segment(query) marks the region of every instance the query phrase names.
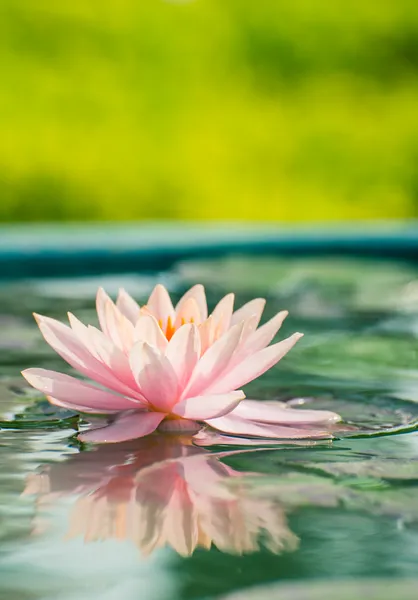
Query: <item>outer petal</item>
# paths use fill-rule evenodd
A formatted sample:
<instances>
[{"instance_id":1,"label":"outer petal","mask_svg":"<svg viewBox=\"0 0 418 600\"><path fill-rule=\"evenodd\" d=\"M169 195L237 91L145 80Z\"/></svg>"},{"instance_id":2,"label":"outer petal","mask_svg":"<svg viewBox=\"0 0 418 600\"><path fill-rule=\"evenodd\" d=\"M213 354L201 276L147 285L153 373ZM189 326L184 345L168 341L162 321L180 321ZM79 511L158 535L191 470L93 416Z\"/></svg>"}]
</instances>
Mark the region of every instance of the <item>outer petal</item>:
<instances>
[{"instance_id":1,"label":"outer petal","mask_svg":"<svg viewBox=\"0 0 418 600\"><path fill-rule=\"evenodd\" d=\"M71 328L74 332L80 341L93 356L99 360L100 358L96 351L96 347L92 340L87 326L85 325L76 317L72 313L68 312L67 314Z\"/></svg>"},{"instance_id":2,"label":"outer petal","mask_svg":"<svg viewBox=\"0 0 418 600\"><path fill-rule=\"evenodd\" d=\"M273 438L267 439L263 439L247 437L235 437L207 427L205 428L201 428L193 437L193 444L196 446L206 447L215 446L223 446L228 445L237 447L238 446L255 446L259 449L268 446L274 446L279 444L278 440ZM318 444L318 441L294 440L291 442L287 439L285 444L300 445L305 447ZM224 455L228 455L228 451L226 451Z\"/></svg>"},{"instance_id":3,"label":"outer petal","mask_svg":"<svg viewBox=\"0 0 418 600\"><path fill-rule=\"evenodd\" d=\"M137 411L132 413L124 414L113 423L105 427L99 428L84 432L77 437L83 442L102 443L115 443L143 437L154 432L165 416L163 413Z\"/></svg>"},{"instance_id":4,"label":"outer petal","mask_svg":"<svg viewBox=\"0 0 418 600\"><path fill-rule=\"evenodd\" d=\"M123 350L129 350L133 343L133 325L120 311L111 299L102 288L99 288L96 299L96 306L100 325L102 330L113 342L117 346Z\"/></svg>"},{"instance_id":5,"label":"outer petal","mask_svg":"<svg viewBox=\"0 0 418 600\"><path fill-rule=\"evenodd\" d=\"M28 369L22 372L26 380L34 387L46 395L51 396L69 405L82 406L92 409L106 410L107 409L121 411L140 407L140 404L134 400L115 395L97 388L67 375L48 370L36 369Z\"/></svg>"},{"instance_id":6,"label":"outer petal","mask_svg":"<svg viewBox=\"0 0 418 600\"><path fill-rule=\"evenodd\" d=\"M145 342L138 342L131 351L130 356L131 369L138 384L147 401L152 404L155 409L164 412L170 412L172 407L178 399L178 382L176 374L169 360L166 356L160 354L156 349Z\"/></svg>"},{"instance_id":7,"label":"outer petal","mask_svg":"<svg viewBox=\"0 0 418 600\"><path fill-rule=\"evenodd\" d=\"M107 326L106 309L107 302L113 302L110 298L106 293L102 287L100 287L97 292L96 299L96 308L100 326L103 332L110 337L110 333Z\"/></svg>"},{"instance_id":8,"label":"outer petal","mask_svg":"<svg viewBox=\"0 0 418 600\"><path fill-rule=\"evenodd\" d=\"M230 293L220 300L220 301L216 306L212 313L212 317L215 323L216 331L215 336L216 338L220 337L223 333L229 329L231 322L233 308L235 296L233 293Z\"/></svg>"},{"instance_id":9,"label":"outer petal","mask_svg":"<svg viewBox=\"0 0 418 600\"><path fill-rule=\"evenodd\" d=\"M276 439L308 439L317 438L321 439L333 437L326 429L312 428L313 429L304 428L295 428L278 425L266 424L243 419L231 413L222 417L206 421L208 425L218 430L238 436L244 436L248 435L265 438Z\"/></svg>"},{"instance_id":10,"label":"outer petal","mask_svg":"<svg viewBox=\"0 0 418 600\"><path fill-rule=\"evenodd\" d=\"M215 339L215 325L216 325L212 316L209 316L204 322L199 325L199 331L201 342L201 354L203 355L207 350L211 346Z\"/></svg>"},{"instance_id":11,"label":"outer petal","mask_svg":"<svg viewBox=\"0 0 418 600\"><path fill-rule=\"evenodd\" d=\"M86 376L111 389L122 394L132 396L138 398L142 398L138 390L133 390L119 380L115 373L114 374L94 356L90 352L73 331L67 326L53 319L39 315L35 315L39 327L42 334L49 345L68 363L74 368Z\"/></svg>"},{"instance_id":12,"label":"outer petal","mask_svg":"<svg viewBox=\"0 0 418 600\"><path fill-rule=\"evenodd\" d=\"M288 311L281 311L266 323L260 327L252 334L248 338L245 345L246 348L253 353L264 348L269 345L279 330L283 322L288 315Z\"/></svg>"},{"instance_id":13,"label":"outer petal","mask_svg":"<svg viewBox=\"0 0 418 600\"><path fill-rule=\"evenodd\" d=\"M244 326L244 321L234 326L223 336L212 345L203 356L198 363L194 371L189 384L183 394L183 398L188 397L202 395L222 373L226 370L231 358L239 343ZM240 386L234 386L224 391L228 392Z\"/></svg>"},{"instance_id":14,"label":"outer petal","mask_svg":"<svg viewBox=\"0 0 418 600\"><path fill-rule=\"evenodd\" d=\"M195 324L189 324L181 327L176 331L169 343L166 352L166 356L170 362L176 374L181 390L186 386L199 359L201 346L199 333Z\"/></svg>"},{"instance_id":15,"label":"outer petal","mask_svg":"<svg viewBox=\"0 0 418 600\"><path fill-rule=\"evenodd\" d=\"M256 326L261 318L266 302L266 300L262 298L256 298L245 304L241 308L234 312L232 316L231 325L233 325L239 322L248 318L253 315L256 315L257 319Z\"/></svg>"},{"instance_id":16,"label":"outer petal","mask_svg":"<svg viewBox=\"0 0 418 600\"><path fill-rule=\"evenodd\" d=\"M167 339L154 316L145 314L142 314L137 321L135 328L135 338L137 342L143 341L161 350L165 350L168 344Z\"/></svg>"},{"instance_id":17,"label":"outer petal","mask_svg":"<svg viewBox=\"0 0 418 600\"><path fill-rule=\"evenodd\" d=\"M284 403L278 402L263 401L245 400L239 404L232 414L244 419L266 423L286 425L292 425L331 424L341 420L339 415L330 411L297 409L288 408Z\"/></svg>"},{"instance_id":18,"label":"outer petal","mask_svg":"<svg viewBox=\"0 0 418 600\"><path fill-rule=\"evenodd\" d=\"M58 407L73 411L80 413L84 413L88 414L91 413L96 415L101 414L109 415L110 414L116 414L120 413L120 410L117 410L93 408L77 403L72 403L64 402L55 398L51 396L46 396L47 400L52 404Z\"/></svg>"},{"instance_id":19,"label":"outer petal","mask_svg":"<svg viewBox=\"0 0 418 600\"><path fill-rule=\"evenodd\" d=\"M174 322L175 316L174 309L168 292L164 286L160 284L157 284L150 296L146 306L147 308L158 321L161 321L164 331L167 325L168 318L171 318L171 321Z\"/></svg>"},{"instance_id":20,"label":"outer petal","mask_svg":"<svg viewBox=\"0 0 418 600\"><path fill-rule=\"evenodd\" d=\"M183 306L189 298L193 298L196 302L198 306L200 315L200 322L207 320L208 313L205 290L203 285L197 284L191 288L185 293L176 306L176 315L182 310Z\"/></svg>"},{"instance_id":21,"label":"outer petal","mask_svg":"<svg viewBox=\"0 0 418 600\"><path fill-rule=\"evenodd\" d=\"M248 357L228 371L205 390L208 393L218 394L227 392L232 389L236 389L257 378L274 365L288 352L304 334L296 333L290 337L278 343L263 349L255 354Z\"/></svg>"},{"instance_id":22,"label":"outer petal","mask_svg":"<svg viewBox=\"0 0 418 600\"><path fill-rule=\"evenodd\" d=\"M88 328L88 332L96 354L101 361L117 379L130 388L138 392L139 391L131 371L127 355L114 345L109 338L107 338L103 332L89 325Z\"/></svg>"},{"instance_id":23,"label":"outer petal","mask_svg":"<svg viewBox=\"0 0 418 600\"><path fill-rule=\"evenodd\" d=\"M118 297L116 303L116 305L120 311L131 323L135 325L139 317L140 313L140 308L136 301L122 288L119 291Z\"/></svg>"},{"instance_id":24,"label":"outer petal","mask_svg":"<svg viewBox=\"0 0 418 600\"><path fill-rule=\"evenodd\" d=\"M90 325L87 327L83 324L72 314L68 312L68 315L71 327L79 339L94 357L107 367L108 370L123 384L134 390L137 388L129 366L129 362L127 356L100 330Z\"/></svg>"},{"instance_id":25,"label":"outer petal","mask_svg":"<svg viewBox=\"0 0 418 600\"><path fill-rule=\"evenodd\" d=\"M235 391L225 395L201 396L185 399L176 404L172 411L176 415L193 420L205 420L220 417L234 410L242 399L246 397L242 391Z\"/></svg>"},{"instance_id":26,"label":"outer petal","mask_svg":"<svg viewBox=\"0 0 418 600\"><path fill-rule=\"evenodd\" d=\"M134 327L130 321L123 315L111 300L105 302L105 316L108 335L115 345L119 347L122 350L129 351L134 342Z\"/></svg>"}]
</instances>

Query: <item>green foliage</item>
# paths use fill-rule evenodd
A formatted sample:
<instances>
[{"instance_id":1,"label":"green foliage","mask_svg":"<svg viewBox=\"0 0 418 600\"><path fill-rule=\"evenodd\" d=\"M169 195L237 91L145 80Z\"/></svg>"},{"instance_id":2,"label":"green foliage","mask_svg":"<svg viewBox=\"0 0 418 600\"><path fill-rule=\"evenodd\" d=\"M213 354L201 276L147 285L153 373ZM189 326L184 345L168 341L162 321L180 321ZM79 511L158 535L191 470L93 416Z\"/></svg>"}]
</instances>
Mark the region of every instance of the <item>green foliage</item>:
<instances>
[{"instance_id":1,"label":"green foliage","mask_svg":"<svg viewBox=\"0 0 418 600\"><path fill-rule=\"evenodd\" d=\"M0 93L0 220L181 218L270 219L301 220L416 216L418 203L418 117L418 5L416 0L282 0L197 0L193 2L117 0L2 0L0 7L0 58L2 66Z\"/></svg>"}]
</instances>

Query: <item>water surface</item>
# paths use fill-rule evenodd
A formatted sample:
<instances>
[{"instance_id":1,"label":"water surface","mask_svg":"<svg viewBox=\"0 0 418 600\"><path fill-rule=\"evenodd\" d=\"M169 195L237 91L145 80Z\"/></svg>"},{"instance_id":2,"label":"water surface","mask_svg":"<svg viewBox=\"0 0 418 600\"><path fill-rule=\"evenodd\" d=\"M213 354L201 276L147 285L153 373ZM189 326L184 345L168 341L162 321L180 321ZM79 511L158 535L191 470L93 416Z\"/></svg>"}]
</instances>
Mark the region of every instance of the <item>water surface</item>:
<instances>
[{"instance_id":1,"label":"water surface","mask_svg":"<svg viewBox=\"0 0 418 600\"><path fill-rule=\"evenodd\" d=\"M0 284L0 600L138 600L230 598L271 598L335 598L383 597L395 588L395 598L415 598L418 557L418 401L418 268L411 264L331 258L317 259L237 258L177 264L169 273L95 278L35 280ZM28 388L18 372L32 365L68 372L72 370L44 343L31 316L32 311L63 319L69 310L86 322L95 323L94 294L100 284L112 295L122 285L142 303L157 281L164 282L176 297L197 281L204 283L212 306L224 292L236 291L238 306L256 295L268 298L265 318L282 309L291 311L280 336L299 330L307 335L278 366L246 388L248 398L277 399L303 406L332 409L353 429L334 441L251 445L216 439L205 447L195 445L190 437L159 436L118 445L82 448L74 437L82 423L76 414L51 407L37 392Z\"/></svg>"}]
</instances>

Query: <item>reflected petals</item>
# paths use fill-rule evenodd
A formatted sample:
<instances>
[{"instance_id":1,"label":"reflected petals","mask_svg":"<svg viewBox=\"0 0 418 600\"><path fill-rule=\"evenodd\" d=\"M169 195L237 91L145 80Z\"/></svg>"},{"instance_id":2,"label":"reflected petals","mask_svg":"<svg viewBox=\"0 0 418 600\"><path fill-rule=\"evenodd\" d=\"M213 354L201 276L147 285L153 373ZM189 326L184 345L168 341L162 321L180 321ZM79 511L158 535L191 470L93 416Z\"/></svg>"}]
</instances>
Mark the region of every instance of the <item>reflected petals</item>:
<instances>
[{"instance_id":1,"label":"reflected petals","mask_svg":"<svg viewBox=\"0 0 418 600\"><path fill-rule=\"evenodd\" d=\"M67 498L77 497L77 501L63 503L70 510L67 540L81 535L86 543L111 539L132 541L145 557L159 548L170 547L183 556L190 556L198 547L208 549L214 544L220 551L241 554L259 550L261 536L266 547L275 552L295 548L295 538L287 527L282 506L276 498L263 498L247 485L228 485L233 479L252 474L239 472L220 462L220 455L227 456L238 452L210 453L191 444L191 437L156 434L151 437L109 447L100 446L93 451L74 454L58 464L44 466L39 473L28 477L25 495L36 495L36 508ZM122 419L105 429L98 429L82 436L83 441L120 441L120 436L114 428L122 423ZM123 422L125 437L129 427L136 429L138 422ZM146 427L142 422L142 434Z\"/></svg>"},{"instance_id":2,"label":"reflected petals","mask_svg":"<svg viewBox=\"0 0 418 600\"><path fill-rule=\"evenodd\" d=\"M245 396L242 391L235 391L228 394L220 395L194 397L185 399L176 404L172 411L173 413L186 419L199 420L204 420L222 416L234 410Z\"/></svg>"},{"instance_id":3,"label":"reflected petals","mask_svg":"<svg viewBox=\"0 0 418 600\"><path fill-rule=\"evenodd\" d=\"M84 432L77 437L81 442L101 443L116 443L143 437L154 432L165 416L163 413L134 411L134 412L125 414L116 419L113 423L104 427L94 429Z\"/></svg>"}]
</instances>

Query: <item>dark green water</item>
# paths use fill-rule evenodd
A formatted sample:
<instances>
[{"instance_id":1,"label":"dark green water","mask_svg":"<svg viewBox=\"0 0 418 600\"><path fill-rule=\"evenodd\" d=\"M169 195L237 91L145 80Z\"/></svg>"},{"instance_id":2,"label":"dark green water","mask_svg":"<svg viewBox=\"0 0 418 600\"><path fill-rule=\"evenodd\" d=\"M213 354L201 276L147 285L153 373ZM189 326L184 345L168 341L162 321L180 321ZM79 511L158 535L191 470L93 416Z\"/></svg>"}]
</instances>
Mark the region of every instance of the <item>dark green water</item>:
<instances>
[{"instance_id":1,"label":"dark green water","mask_svg":"<svg viewBox=\"0 0 418 600\"><path fill-rule=\"evenodd\" d=\"M193 600L209 598L267 599L384 598L418 598L418 482L418 279L418 268L407 264L341 259L234 259L178 264L170 273L70 280L38 280L0 285L0 600ZM32 365L69 372L67 365L44 343L30 314L34 311L63 319L69 309L86 322L95 323L94 294L99 284L112 294L122 285L142 303L157 280L164 282L177 297L192 283L204 282L212 305L225 292L236 291L238 305L260 294L268 299L266 318L282 308L291 311L280 336L299 330L307 335L279 365L246 388L248 398L284 400L337 411L357 429L332 442L280 444L258 450L255 446L194 448L189 440L160 437L155 441L82 449L73 438L80 423L76 415L50 407L35 391L28 389L18 372ZM192 517L202 535L201 546L189 557L183 542L188 524L183 499L193 500ZM219 479L210 494L205 483L214 473ZM179 473L182 482L171 495L170 486ZM210 538L218 546L207 550ZM196 482L188 473L202 474Z\"/></svg>"}]
</instances>

